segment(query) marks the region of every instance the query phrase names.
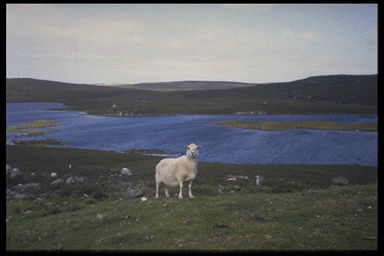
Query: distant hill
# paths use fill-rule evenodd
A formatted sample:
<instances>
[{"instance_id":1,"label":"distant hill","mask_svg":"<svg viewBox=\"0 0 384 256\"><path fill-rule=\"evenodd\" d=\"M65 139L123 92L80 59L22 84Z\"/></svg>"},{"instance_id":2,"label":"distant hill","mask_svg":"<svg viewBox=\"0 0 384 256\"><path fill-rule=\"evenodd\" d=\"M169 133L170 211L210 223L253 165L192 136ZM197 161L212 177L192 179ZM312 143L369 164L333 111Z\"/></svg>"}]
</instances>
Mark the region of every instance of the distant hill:
<instances>
[{"instance_id":1,"label":"distant hill","mask_svg":"<svg viewBox=\"0 0 384 256\"><path fill-rule=\"evenodd\" d=\"M224 81L175 81L173 82L162 82L146 83L142 83L126 85L119 85L119 87L123 87L135 89L149 90L166 91L179 91L200 90L208 90L223 89L227 89L243 87L249 87L257 84L251 83L234 82Z\"/></svg>"},{"instance_id":2,"label":"distant hill","mask_svg":"<svg viewBox=\"0 0 384 256\"><path fill-rule=\"evenodd\" d=\"M181 86L183 90L148 90L156 84L137 84L137 87L146 87L146 89L141 88L101 86L65 83L60 82L22 78L6 79L6 102L36 102L47 101L63 103L73 109L95 114L121 115L152 114L263 114L311 114L344 113L356 114L377 113L377 75L331 75L329 76L317 76L290 82L286 82L250 85L250 84L229 82L191 81L164 83L163 89ZM186 88L193 87L197 83L196 89L186 90ZM226 86L234 86L237 88L222 89ZM212 89L209 84L220 88ZM245 85L240 87L235 86Z\"/></svg>"}]
</instances>

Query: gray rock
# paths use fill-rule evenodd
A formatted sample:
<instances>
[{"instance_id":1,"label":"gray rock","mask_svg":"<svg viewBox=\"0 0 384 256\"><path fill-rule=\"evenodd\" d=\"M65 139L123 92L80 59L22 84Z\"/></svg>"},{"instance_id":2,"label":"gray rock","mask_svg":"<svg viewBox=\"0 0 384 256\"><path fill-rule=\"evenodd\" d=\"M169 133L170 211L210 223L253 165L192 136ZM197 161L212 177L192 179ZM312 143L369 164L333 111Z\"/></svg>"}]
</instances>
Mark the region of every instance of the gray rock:
<instances>
[{"instance_id":1,"label":"gray rock","mask_svg":"<svg viewBox=\"0 0 384 256\"><path fill-rule=\"evenodd\" d=\"M40 187L39 183L30 183L26 184L19 184L14 187L15 191L19 193L22 193L29 192L27 193L36 192Z\"/></svg>"},{"instance_id":2,"label":"gray rock","mask_svg":"<svg viewBox=\"0 0 384 256\"><path fill-rule=\"evenodd\" d=\"M60 178L55 180L50 184L54 185L59 184L65 182Z\"/></svg>"},{"instance_id":3,"label":"gray rock","mask_svg":"<svg viewBox=\"0 0 384 256\"><path fill-rule=\"evenodd\" d=\"M248 176L242 175L228 175L224 178L228 181L244 180L248 180Z\"/></svg>"},{"instance_id":4,"label":"gray rock","mask_svg":"<svg viewBox=\"0 0 384 256\"><path fill-rule=\"evenodd\" d=\"M127 168L122 168L120 173L122 174L120 175L126 175L130 176L133 175L132 171Z\"/></svg>"},{"instance_id":5,"label":"gray rock","mask_svg":"<svg viewBox=\"0 0 384 256\"><path fill-rule=\"evenodd\" d=\"M345 185L349 184L349 180L345 177L341 176L339 177L334 177L332 180L333 183L337 185Z\"/></svg>"},{"instance_id":6,"label":"gray rock","mask_svg":"<svg viewBox=\"0 0 384 256\"><path fill-rule=\"evenodd\" d=\"M117 184L116 186L118 190L123 190L128 186L128 182L125 182L121 180L117 180Z\"/></svg>"},{"instance_id":7,"label":"gray rock","mask_svg":"<svg viewBox=\"0 0 384 256\"><path fill-rule=\"evenodd\" d=\"M224 186L220 184L218 186L218 192L219 194L223 194L224 192L223 193L224 187Z\"/></svg>"},{"instance_id":8,"label":"gray rock","mask_svg":"<svg viewBox=\"0 0 384 256\"><path fill-rule=\"evenodd\" d=\"M129 198L137 198L143 195L142 191L139 189L129 189L126 194L126 197Z\"/></svg>"},{"instance_id":9,"label":"gray rock","mask_svg":"<svg viewBox=\"0 0 384 256\"><path fill-rule=\"evenodd\" d=\"M12 169L11 165L6 164L6 171L7 177L9 174Z\"/></svg>"},{"instance_id":10,"label":"gray rock","mask_svg":"<svg viewBox=\"0 0 384 256\"><path fill-rule=\"evenodd\" d=\"M258 175L256 175L255 178L255 182L256 186L257 186L261 185L264 179L262 176Z\"/></svg>"},{"instance_id":11,"label":"gray rock","mask_svg":"<svg viewBox=\"0 0 384 256\"><path fill-rule=\"evenodd\" d=\"M10 178L14 178L21 175L21 171L17 168L11 168L9 165L9 168L5 167L7 168L6 175L10 177Z\"/></svg>"},{"instance_id":12,"label":"gray rock","mask_svg":"<svg viewBox=\"0 0 384 256\"><path fill-rule=\"evenodd\" d=\"M66 181L67 184L82 183L85 181L85 177L79 176L73 176L69 177Z\"/></svg>"},{"instance_id":13,"label":"gray rock","mask_svg":"<svg viewBox=\"0 0 384 256\"><path fill-rule=\"evenodd\" d=\"M240 191L241 189L242 188L238 185L235 185L234 188L236 191Z\"/></svg>"}]
</instances>

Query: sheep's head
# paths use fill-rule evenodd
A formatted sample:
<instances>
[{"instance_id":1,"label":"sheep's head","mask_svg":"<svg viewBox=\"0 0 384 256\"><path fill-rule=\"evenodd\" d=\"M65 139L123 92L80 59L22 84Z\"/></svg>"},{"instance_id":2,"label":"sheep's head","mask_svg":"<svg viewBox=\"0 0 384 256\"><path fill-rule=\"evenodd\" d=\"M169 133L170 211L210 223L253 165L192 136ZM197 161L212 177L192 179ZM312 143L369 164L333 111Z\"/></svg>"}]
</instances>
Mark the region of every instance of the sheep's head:
<instances>
[{"instance_id":1,"label":"sheep's head","mask_svg":"<svg viewBox=\"0 0 384 256\"><path fill-rule=\"evenodd\" d=\"M199 151L198 150L200 146L193 143L187 146L186 147L187 151L186 149L186 156L190 158L197 158L199 154Z\"/></svg>"}]
</instances>

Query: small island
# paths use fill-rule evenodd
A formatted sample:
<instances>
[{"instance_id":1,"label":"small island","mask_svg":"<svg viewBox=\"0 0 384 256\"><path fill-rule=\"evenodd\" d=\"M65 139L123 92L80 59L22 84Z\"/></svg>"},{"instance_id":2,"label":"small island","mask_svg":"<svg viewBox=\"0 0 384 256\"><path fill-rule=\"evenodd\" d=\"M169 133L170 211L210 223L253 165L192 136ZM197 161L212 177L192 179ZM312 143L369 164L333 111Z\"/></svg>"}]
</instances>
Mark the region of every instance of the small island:
<instances>
[{"instance_id":1,"label":"small island","mask_svg":"<svg viewBox=\"0 0 384 256\"><path fill-rule=\"evenodd\" d=\"M41 135L51 131L44 128L58 126L62 124L60 123L55 121L49 120L38 120L33 122L13 127L7 128L6 132L12 133L16 133L21 134L25 136L32 136Z\"/></svg>"},{"instance_id":2,"label":"small island","mask_svg":"<svg viewBox=\"0 0 384 256\"><path fill-rule=\"evenodd\" d=\"M327 130L331 130L354 131L377 131L377 123L342 123L326 121L303 121L281 122L272 121L258 122L253 122L231 121L221 121L213 124L222 125L230 127L248 129L253 129L269 131L278 131L292 129L304 129Z\"/></svg>"}]
</instances>

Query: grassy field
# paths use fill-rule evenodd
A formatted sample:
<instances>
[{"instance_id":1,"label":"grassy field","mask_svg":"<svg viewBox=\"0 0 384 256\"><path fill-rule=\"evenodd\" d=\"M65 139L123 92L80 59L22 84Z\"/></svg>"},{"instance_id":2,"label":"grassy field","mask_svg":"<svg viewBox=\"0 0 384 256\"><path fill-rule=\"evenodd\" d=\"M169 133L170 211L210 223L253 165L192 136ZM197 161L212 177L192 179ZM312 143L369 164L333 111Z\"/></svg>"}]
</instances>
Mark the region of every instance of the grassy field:
<instances>
[{"instance_id":1,"label":"grassy field","mask_svg":"<svg viewBox=\"0 0 384 256\"><path fill-rule=\"evenodd\" d=\"M6 132L15 133L21 133L27 136L31 136L40 135L49 132L49 130L44 128L52 127L60 125L60 123L55 121L49 120L38 120L33 122L13 127L7 128Z\"/></svg>"},{"instance_id":2,"label":"grassy field","mask_svg":"<svg viewBox=\"0 0 384 256\"><path fill-rule=\"evenodd\" d=\"M6 250L196 250L375 250L377 246L377 168L361 166L281 165L240 165L199 163L199 172L193 187L194 198L180 200L175 197L164 198L163 188L159 199L154 199L154 167L160 158L145 156L137 152L120 153L64 148L36 146L25 145L7 146L7 163L21 170L22 175L13 179L7 178L7 188L11 189L18 184L39 183L40 187L34 198L9 200L6 206ZM49 176L53 171L58 173L58 178L65 179L74 175L84 176L87 180L82 184L50 184L55 178ZM125 196L127 189L140 189L148 200L130 199ZM349 178L349 184L345 186L332 185L332 177L343 176ZM119 176L121 167L126 167L133 171L133 176ZM245 175L250 178L227 181L227 175ZM260 186L255 185L255 175L264 176L264 183ZM171 196L178 192L178 188L170 189ZM222 193L217 190L221 185Z\"/></svg>"},{"instance_id":3,"label":"grassy field","mask_svg":"<svg viewBox=\"0 0 384 256\"><path fill-rule=\"evenodd\" d=\"M179 91L155 91L126 88L65 83L32 79L6 79L6 102L60 102L74 110L100 115L146 115L189 114L304 114L377 114L377 75L371 75L338 75L334 76L319 76L291 82L262 84L240 88L207 90ZM220 83L212 81L213 84Z\"/></svg>"},{"instance_id":4,"label":"grassy field","mask_svg":"<svg viewBox=\"0 0 384 256\"><path fill-rule=\"evenodd\" d=\"M307 121L285 122L268 121L266 122L248 122L234 121L228 120L230 121L223 121L215 123L215 124L233 127L237 128L250 129L254 129L272 131L292 129L308 129L325 130L329 130L360 131L377 131L377 123L364 123L358 124L354 123L350 124L346 123L340 123L325 121Z\"/></svg>"}]
</instances>

